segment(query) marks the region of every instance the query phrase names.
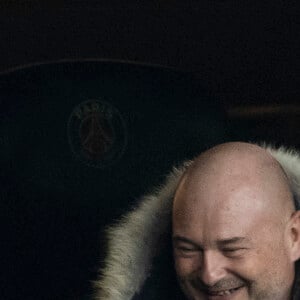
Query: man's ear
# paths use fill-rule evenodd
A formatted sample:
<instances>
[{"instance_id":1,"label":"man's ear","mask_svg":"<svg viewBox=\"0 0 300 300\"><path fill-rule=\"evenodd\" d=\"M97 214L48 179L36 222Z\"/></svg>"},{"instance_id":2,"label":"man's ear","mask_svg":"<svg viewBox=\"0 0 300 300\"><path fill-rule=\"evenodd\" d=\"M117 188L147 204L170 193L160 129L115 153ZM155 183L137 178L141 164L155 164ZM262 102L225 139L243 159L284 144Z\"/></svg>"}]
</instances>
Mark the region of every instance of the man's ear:
<instances>
[{"instance_id":1,"label":"man's ear","mask_svg":"<svg viewBox=\"0 0 300 300\"><path fill-rule=\"evenodd\" d=\"M297 210L292 214L290 222L291 222L290 228L291 238L291 258L295 263L300 257L300 210Z\"/></svg>"}]
</instances>

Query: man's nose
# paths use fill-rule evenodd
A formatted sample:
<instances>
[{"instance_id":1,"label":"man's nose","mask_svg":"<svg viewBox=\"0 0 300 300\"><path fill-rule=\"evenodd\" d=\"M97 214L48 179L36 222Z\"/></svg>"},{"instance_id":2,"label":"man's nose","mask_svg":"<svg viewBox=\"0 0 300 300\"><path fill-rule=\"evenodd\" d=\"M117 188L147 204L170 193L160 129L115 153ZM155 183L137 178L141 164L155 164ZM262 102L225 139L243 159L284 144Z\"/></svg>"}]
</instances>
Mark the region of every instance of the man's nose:
<instances>
[{"instance_id":1,"label":"man's nose","mask_svg":"<svg viewBox=\"0 0 300 300\"><path fill-rule=\"evenodd\" d=\"M205 285L212 286L215 284L220 280L226 276L226 259L222 254L215 251L205 251L203 254L203 260L201 266L198 271L199 273L198 275L201 280Z\"/></svg>"}]
</instances>

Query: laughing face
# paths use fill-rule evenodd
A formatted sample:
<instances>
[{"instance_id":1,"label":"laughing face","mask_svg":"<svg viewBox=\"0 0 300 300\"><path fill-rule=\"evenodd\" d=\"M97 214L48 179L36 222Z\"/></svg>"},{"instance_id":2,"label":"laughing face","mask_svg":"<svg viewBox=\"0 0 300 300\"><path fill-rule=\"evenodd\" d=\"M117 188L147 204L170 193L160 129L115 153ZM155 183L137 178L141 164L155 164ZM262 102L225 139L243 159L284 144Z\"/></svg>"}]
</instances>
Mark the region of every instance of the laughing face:
<instances>
[{"instance_id":1,"label":"laughing face","mask_svg":"<svg viewBox=\"0 0 300 300\"><path fill-rule=\"evenodd\" d=\"M273 161L257 160L256 156L244 157L234 151L232 156L227 150L227 156L224 163L224 153L214 153L212 161L209 157L200 158L192 170L187 172L181 182L175 196L173 210L173 246L175 265L180 285L187 298L193 300L272 300L286 300L291 299L291 292L295 274L294 263L300 257L299 234L299 212L294 211L291 194L282 172Z\"/></svg>"}]
</instances>

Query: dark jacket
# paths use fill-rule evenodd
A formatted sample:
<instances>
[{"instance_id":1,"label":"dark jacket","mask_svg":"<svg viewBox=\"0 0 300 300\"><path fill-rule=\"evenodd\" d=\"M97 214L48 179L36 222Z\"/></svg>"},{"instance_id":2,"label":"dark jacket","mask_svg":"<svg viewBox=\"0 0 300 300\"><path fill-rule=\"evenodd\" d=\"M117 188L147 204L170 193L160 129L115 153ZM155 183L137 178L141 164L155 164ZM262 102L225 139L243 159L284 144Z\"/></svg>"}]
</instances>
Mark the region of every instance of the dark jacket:
<instances>
[{"instance_id":1,"label":"dark jacket","mask_svg":"<svg viewBox=\"0 0 300 300\"><path fill-rule=\"evenodd\" d=\"M173 263L171 244L171 210L173 197L181 176L191 162L185 162L178 168L174 168L163 184L152 193L143 197L138 207L125 215L118 224L112 226L107 230L108 244L108 254L105 261L105 267L101 270L99 278L95 283L95 300L141 300L184 299L176 281ZM288 177L295 200L296 208L299 209L300 203L300 156L296 151L283 148L275 149L268 146L264 146L280 164ZM296 263L296 277L293 292L293 300L300 300L300 274L299 263Z\"/></svg>"}]
</instances>

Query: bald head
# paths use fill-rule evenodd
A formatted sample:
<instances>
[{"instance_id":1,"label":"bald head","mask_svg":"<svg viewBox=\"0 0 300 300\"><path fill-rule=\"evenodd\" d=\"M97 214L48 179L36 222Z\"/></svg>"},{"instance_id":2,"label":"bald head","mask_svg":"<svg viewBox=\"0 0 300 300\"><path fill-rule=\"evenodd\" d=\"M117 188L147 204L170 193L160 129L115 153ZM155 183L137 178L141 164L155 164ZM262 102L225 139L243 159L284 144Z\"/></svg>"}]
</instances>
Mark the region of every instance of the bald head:
<instances>
[{"instance_id":1,"label":"bald head","mask_svg":"<svg viewBox=\"0 0 300 300\"><path fill-rule=\"evenodd\" d=\"M174 207L181 206L186 204L194 206L200 201L202 209L207 208L213 208L213 210L226 207L239 205L245 209L255 206L256 210L262 210L264 214L269 213L275 214L279 213L282 219L283 211L288 217L294 209L293 199L287 178L281 166L265 149L253 144L238 142L232 142L219 145L203 153L197 158L184 175L180 183L175 196ZM247 193L251 197L243 197Z\"/></svg>"}]
</instances>

